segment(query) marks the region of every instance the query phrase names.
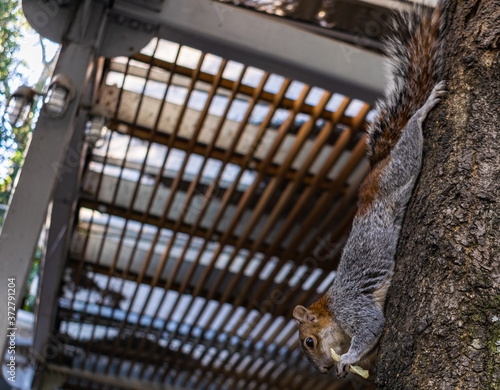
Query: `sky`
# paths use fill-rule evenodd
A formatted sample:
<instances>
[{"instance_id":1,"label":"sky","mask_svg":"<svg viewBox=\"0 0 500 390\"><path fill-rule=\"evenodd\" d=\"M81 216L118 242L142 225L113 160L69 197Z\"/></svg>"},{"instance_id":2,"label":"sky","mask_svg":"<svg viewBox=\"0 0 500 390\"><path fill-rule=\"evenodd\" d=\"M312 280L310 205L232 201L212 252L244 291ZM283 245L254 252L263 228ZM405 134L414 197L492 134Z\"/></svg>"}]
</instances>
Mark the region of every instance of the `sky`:
<instances>
[{"instance_id":1,"label":"sky","mask_svg":"<svg viewBox=\"0 0 500 390\"><path fill-rule=\"evenodd\" d=\"M37 82L43 67L42 60L42 52L39 40L39 35L32 28L23 30L23 37L19 39L20 47L17 53L16 58L23 60L26 64L20 68L23 75L23 80L14 80L15 86L16 87L23 83L30 86ZM50 60L56 53L60 44L58 44L50 41L45 39L47 51L47 56Z\"/></svg>"}]
</instances>

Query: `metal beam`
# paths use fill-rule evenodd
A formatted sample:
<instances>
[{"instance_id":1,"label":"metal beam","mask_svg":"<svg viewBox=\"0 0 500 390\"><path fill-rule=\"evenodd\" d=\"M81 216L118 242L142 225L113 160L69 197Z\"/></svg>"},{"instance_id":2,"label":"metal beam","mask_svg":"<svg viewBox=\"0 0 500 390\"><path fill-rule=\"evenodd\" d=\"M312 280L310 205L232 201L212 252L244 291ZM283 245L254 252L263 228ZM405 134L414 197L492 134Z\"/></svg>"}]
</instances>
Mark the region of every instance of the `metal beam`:
<instances>
[{"instance_id":1,"label":"metal beam","mask_svg":"<svg viewBox=\"0 0 500 390\"><path fill-rule=\"evenodd\" d=\"M383 56L356 47L303 29L291 23L252 11L208 0L189 0L164 2L159 13L141 7L135 6L123 0L115 1L114 10L118 13L160 25L160 37L193 47L288 77L372 103L382 94L385 86Z\"/></svg>"},{"instance_id":2,"label":"metal beam","mask_svg":"<svg viewBox=\"0 0 500 390\"><path fill-rule=\"evenodd\" d=\"M45 357L46 349L50 342L50 337L56 315L57 300L64 267L68 258L69 245L73 226L83 166L82 161L87 146L83 142L83 132L86 120L86 110L79 117L68 150L55 192L51 208L50 225L45 246L46 250L41 262L36 308L33 348L33 355L39 363L45 363ZM37 370L35 380L38 384L43 383L43 379L37 376L43 376L43 370Z\"/></svg>"},{"instance_id":3,"label":"metal beam","mask_svg":"<svg viewBox=\"0 0 500 390\"><path fill-rule=\"evenodd\" d=\"M40 114L16 188L4 224L0 237L0 269L2 293L7 297L7 288L8 278L15 278L15 295L16 311L20 306L28 274L31 269L42 225L46 217L48 207L54 192L75 125L75 117L79 108L80 97L88 79L88 69L93 60L97 37L102 26L100 15L104 15L104 7L98 4L93 10L93 15L85 20L79 15L74 19L66 41L62 48L54 73L63 73L71 79L77 96L70 104L66 112L61 118L53 119L43 110ZM8 328L15 328L8 317L13 317L6 303L0 307L0 333L6 335ZM2 357L6 346L7 337L0 337L0 352Z\"/></svg>"}]
</instances>

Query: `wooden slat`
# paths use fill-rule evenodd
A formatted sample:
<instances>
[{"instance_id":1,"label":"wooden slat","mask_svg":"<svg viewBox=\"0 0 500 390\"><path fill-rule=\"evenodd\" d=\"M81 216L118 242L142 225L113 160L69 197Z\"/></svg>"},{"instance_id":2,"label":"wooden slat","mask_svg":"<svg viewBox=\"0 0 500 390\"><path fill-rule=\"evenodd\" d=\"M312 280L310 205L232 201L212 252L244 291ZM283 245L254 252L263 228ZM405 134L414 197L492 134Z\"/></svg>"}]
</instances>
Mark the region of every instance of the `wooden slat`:
<instances>
[{"instance_id":1,"label":"wooden slat","mask_svg":"<svg viewBox=\"0 0 500 390\"><path fill-rule=\"evenodd\" d=\"M222 216L228 202L237 187L239 181L244 170L242 169L235 180L231 188L232 192L229 192L227 197L225 193L223 204L220 208L216 217L212 225L211 230L215 230ZM260 135L262 135L271 119L274 112L275 111L271 110L266 118L262 124L261 123ZM250 161L252 151L257 147L257 142L259 141L259 137L256 138L250 152L245 157L245 162L242 164L244 169ZM282 87L280 96L277 99L274 105L275 108L279 103L280 99L282 99L287 90L289 83L285 83ZM258 100L259 95L263 89L264 83L261 83L261 87L258 92L254 97L254 101ZM252 104L247 112L247 116L249 116L251 112ZM224 161L227 161L231 153L228 153ZM240 129L241 131L245 130L243 124ZM236 145L237 139L232 145L234 148ZM199 253L198 258L201 256L203 249ZM218 182L214 179L214 183ZM193 294L196 295L196 292Z\"/></svg>"},{"instance_id":2,"label":"wooden slat","mask_svg":"<svg viewBox=\"0 0 500 390\"><path fill-rule=\"evenodd\" d=\"M134 195L123 217L125 218L125 225L120 237L119 246L110 269L110 275L114 272L120 249L123 244L124 235L127 229L128 223L133 213L133 207L138 191L140 182L138 182L134 190ZM116 206L116 201L119 187L131 142L133 138L131 136L127 143L127 147L120 171L119 180L116 186L112 202L107 210L113 210ZM151 73L151 66L149 66L145 81L134 118L133 124L134 128L138 119L148 80ZM154 198L160 182L161 175L159 173L155 179L154 189L148 203L147 210L142 217L142 221L147 217L152 206ZM135 244L126 269L125 274L129 271L132 265L132 261L137 250L143 230L141 230ZM152 141L151 137L155 135L158 124L158 118L151 132L148 145L146 156L148 155ZM124 84L122 86L117 103L115 113L115 119L117 117ZM104 242L103 238L99 252L99 256L96 263L99 264L102 253ZM109 217L106 223L104 238L106 237L111 219ZM88 344L89 349L94 340L95 333L93 331ZM146 157L141 165L141 172L143 175L146 164ZM98 202L99 188L96 192L94 202ZM88 242L86 240L84 249L82 252L82 258L85 254L86 246ZM101 184L104 175L104 169L99 180ZM154 54L158 48L158 40L155 45ZM110 278L109 278L105 289L108 290ZM169 88L167 87L164 93L165 98ZM162 166L165 166L167 156L166 155ZM176 54L176 61L179 55L180 48ZM90 226L92 226L93 214L92 215ZM173 72L170 76L170 81L173 76ZM163 107L163 103L160 109L160 114ZM99 309L99 313L102 309L102 304ZM107 147L109 151L110 142ZM123 289L123 283L120 289ZM126 82L124 77L123 82ZM108 153L105 156L107 159ZM142 226L145 226L143 221ZM173 68L175 71L175 64Z\"/></svg>"},{"instance_id":3,"label":"wooden slat","mask_svg":"<svg viewBox=\"0 0 500 390\"><path fill-rule=\"evenodd\" d=\"M134 60L148 64L152 61L153 65L159 68L169 71L172 69L173 63L155 58L153 59L149 56L142 53L139 53L131 57ZM243 84L238 87L238 92L250 96L254 94L256 88ZM177 65L175 72L188 77L192 77L193 69ZM211 74L203 72L199 72L199 80L209 83L212 83L215 76ZM261 99L268 102L273 102L277 98L275 94L265 91L261 95ZM283 98L281 105L282 107L292 109L296 104L295 100L288 98ZM304 113L311 114L315 111L315 107L306 103L303 103L299 110ZM345 115L340 118L340 123L341 123L347 126L353 126L353 118ZM227 79L222 79L221 86L228 89L233 89L234 81ZM333 112L326 109L323 109L319 115L320 118L328 119L332 117Z\"/></svg>"},{"instance_id":4,"label":"wooden slat","mask_svg":"<svg viewBox=\"0 0 500 390\"><path fill-rule=\"evenodd\" d=\"M325 389L330 386L328 381L316 374L297 352L296 329L289 328L275 349L270 348L278 336L282 336L294 304L310 302L329 271L335 268L340 255L340 245L330 255L330 260L317 264L324 271L307 291L300 288L314 270L309 268L292 289L289 285L295 269L276 284L274 280L285 264L293 260L298 267L316 249L318 236L336 243L345 239L355 212L354 197L365 167L363 160L366 139L359 134L366 126L365 117L371 107L366 105L354 119L344 114L351 100L346 98L336 113L325 109L332 95L326 91L320 102L314 106L305 102L312 87L305 86L300 97L294 101L285 96L292 81L285 79L278 93L271 93L264 89L270 75L265 72L256 88L243 83L246 66L236 81L224 78L225 59L214 75L201 71L205 54L202 53L195 69L168 62L140 53L132 58L148 66L113 63L111 70L141 77L145 82L142 92L123 100L124 88L115 88L110 104L116 108L111 135L126 134L126 157L122 160L109 157L109 148L103 157L93 156L90 161L120 169L115 188L99 195L105 179L104 171L91 173L98 178L97 190L82 196L79 206L107 213L107 219L97 224L93 214L81 225L103 236L99 247L95 240L102 236L93 235L92 248L98 248L94 264L84 261L90 235L79 237L78 248L83 250L69 263L77 278L69 312L72 317L79 277L86 271L121 279L120 293L128 280L137 283L129 302L135 302L140 284L150 285L142 307L134 314L142 318L152 302L154 289L160 293L155 299L156 308L149 313L150 325L120 322L102 316L103 302L96 317L81 316L80 332L84 322L117 328L118 336L108 345L99 345L93 329L89 343L80 346L85 352L80 366L96 372L100 355L109 358L103 373L108 374L115 361L129 378L136 363L142 364L138 378L148 375L156 381L188 386L211 386L215 388L279 389ZM285 291L284 303L271 312L272 316L249 343L249 337L254 328L245 324L257 303L266 301L277 288ZM154 79L167 85L163 99L156 99L154 117L146 122L138 120L142 107L152 99L144 94L147 82ZM206 299L193 315L195 326L200 320L212 299L220 304L204 323L202 334L194 334L194 326L186 333L179 333L198 296ZM161 330L152 326L154 319L162 318L160 311L169 290L179 292ZM138 212L134 205L145 184L142 178L154 176L154 184L148 184L148 193L152 193L145 212ZM159 168L145 165L153 144L165 145L167 149ZM174 104L166 99L169 86L181 82L188 92L183 102ZM228 345L217 340L221 334L229 338L238 334L237 359L221 353ZM135 139L145 140L146 159L138 162L129 155L130 145ZM216 178L207 184L202 172L210 158L222 162ZM209 114L210 105L218 94L229 99L221 118ZM165 172L168 155L175 149L184 151L179 170ZM248 106L241 121L228 121L228 112L235 101L243 102ZM201 112L187 107L194 90L203 90L206 98ZM188 225L184 220L198 191L204 191L204 200ZM220 191L223 172L230 163L240 167L233 183L224 182L224 192ZM207 330L213 326L224 302L232 305L210 339L204 340ZM289 116L277 130L268 128L277 109L288 109ZM185 178L189 158L194 154L202 157L200 171ZM256 106L268 108L264 122L247 127ZM257 173L251 184L241 189L240 180L248 170ZM167 344L151 343L148 338L127 336L148 334L158 340L168 333ZM153 203L156 194L168 194L162 212ZM276 258L277 262L265 281L259 278L265 266ZM193 346L188 354L173 345L174 339ZM132 169L139 175L137 183L123 176L123 171ZM104 242L113 236L116 252L104 251ZM130 237L128 225L133 221L140 222L139 232ZM311 118L300 126L294 126L296 116L305 113ZM176 119L165 128L166 109L172 109ZM119 183L127 183L126 189L131 196L118 198ZM285 319L267 336L267 329L279 315ZM243 309L243 313L231 328L224 330L237 311ZM123 217L124 225L111 226L111 216ZM146 254L142 263L131 266L136 253ZM168 215L174 204L182 206L174 219ZM264 136L274 139L265 149L259 146ZM134 106L134 111L118 117L118 110ZM206 258L207 244L218 243L210 256ZM166 328L174 315L178 323L174 330ZM180 298L186 295L191 297L190 303L181 307ZM157 244L165 245L164 251L153 258ZM204 346L200 356L193 358L196 345ZM315 125L318 118L327 120L321 130ZM137 249L147 233L148 247ZM228 137L229 132L232 139L222 144L217 142L219 137ZM148 224L157 228L151 235L144 230ZM235 370L242 367L246 356L252 357L240 373ZM169 229L173 234L160 238L162 229ZM218 262L222 254L230 256L222 266ZM265 334L268 338L262 349L257 348ZM126 319L131 313L131 304L124 309ZM111 278L107 278L104 290L110 290ZM173 202L178 193L184 197L182 202ZM210 126L199 141L199 137L208 122ZM169 187L169 192L158 192L161 186ZM244 149L237 144L244 140L248 143ZM202 242L193 244L196 237L203 238ZM281 347L288 348L286 353L278 353ZM220 197L215 203L209 203L214 196ZM251 264L252 274L244 273ZM230 122L230 131L222 129ZM154 372L145 371L150 364ZM212 223L207 227L207 215ZM179 320L177 313L184 310ZM282 362L287 367L281 372ZM189 251L189 263L185 260Z\"/></svg>"},{"instance_id":5,"label":"wooden slat","mask_svg":"<svg viewBox=\"0 0 500 390\"><path fill-rule=\"evenodd\" d=\"M275 268L274 272L268 277L267 287L265 283L254 296L255 299L258 300L260 295L263 291L267 291L269 285L269 281L273 280L276 274L281 268L278 264ZM248 288L251 286L255 276L259 274L263 267L259 267L255 273L253 277L251 277L242 291L239 299L238 298L234 304L235 308L240 302L238 301L244 296L248 293ZM287 289L286 283L288 283L292 274L289 275L291 276L286 278L278 287L278 291L282 291ZM245 316L244 315L234 327L235 330L239 329L239 328L245 320ZM350 214L347 219L349 225L351 220L352 220L353 214ZM264 265L266 260L270 257L267 256L262 260L261 265ZM278 235L275 242L280 242L282 239L279 234ZM298 236L296 239L292 240L292 242L300 242L300 238ZM283 265L286 257L280 259L281 260L279 264ZM347 170L343 177L344 181L347 177ZM324 209L324 206L319 205L318 209ZM234 311L233 307L233 311L225 318L229 318ZM366 114L362 112L359 119L361 120L361 117ZM220 326L223 328L226 322L226 321ZM298 204L298 208L302 208L302 205ZM258 340L261 335L259 335L255 338ZM304 235L304 233L300 232L298 234ZM308 224L305 224L307 228L309 228ZM315 291L311 287L310 291ZM288 302L288 299L282 300ZM299 245L296 243L295 247ZM234 334L235 331L230 334ZM362 145L361 143L357 145ZM299 286L301 283L299 281ZM280 330L280 328L277 329Z\"/></svg>"},{"instance_id":6,"label":"wooden slat","mask_svg":"<svg viewBox=\"0 0 500 390\"><path fill-rule=\"evenodd\" d=\"M184 171L186 167L189 156L192 152L197 138L202 128L203 123L207 115L210 105L221 80L222 74L225 68L226 62L224 61L220 68L217 76L214 80L214 83L201 115L196 126L193 138L190 141L188 149L181 168L176 179L181 180ZM207 159L205 158L196 179L191 184L188 190L186 198L183 205L181 214L178 218L176 225L174 227L173 232L166 249L160 261L162 263L167 260L178 232L194 193L196 186L199 181ZM165 299L166 293L170 288L170 286L173 282L182 263L183 258L179 257L175 263L171 276L167 281L161 301ZM222 127L220 125L210 145L213 150L214 145ZM161 305L159 305L153 317L158 317L159 311ZM139 345L139 351L142 351L144 344ZM161 273L163 269L161 269L157 274ZM175 180L172 186L174 189ZM200 217L197 221L201 221ZM180 291L181 295L184 291Z\"/></svg>"},{"instance_id":7,"label":"wooden slat","mask_svg":"<svg viewBox=\"0 0 500 390\"><path fill-rule=\"evenodd\" d=\"M262 92L267 81L268 75L265 75L260 84L258 89L254 93L254 95L248 108L239 130L238 129L238 134L242 134L244 130L244 124L249 118ZM253 152L257 147L260 137L258 136L254 139L254 143L245 157L243 166L230 189L230 191L234 192L242 176L244 170L250 161ZM228 192L228 196L225 195L222 204L217 213L217 216L214 221L211 229L215 229L223 215L228 202L232 194ZM201 276L201 282L198 284L202 286L210 272L213 268L218 255L212 257L212 260ZM271 110L259 129L259 135L264 133L272 117ZM227 239L227 232L233 231L235 228L228 228L219 241L222 242ZM282 98L288 89L289 83L287 82L282 87L282 93L280 98ZM200 250L197 260L198 262L203 252ZM192 295L197 297L198 293L196 288ZM232 143L231 148L235 148L237 140ZM189 310L189 306L186 310L181 323L184 319L186 314ZM276 100L275 107L279 103L279 99ZM244 202L245 194L240 202ZM196 323L197 319L193 322Z\"/></svg>"},{"instance_id":8,"label":"wooden slat","mask_svg":"<svg viewBox=\"0 0 500 390\"><path fill-rule=\"evenodd\" d=\"M221 161L225 160L226 151L214 147L210 150L210 146L199 143L193 147L193 154L204 155L204 160L211 158ZM269 176L276 176L280 167L273 163L264 170L262 161L253 161L251 171L262 171ZM111 127L111 130L121 134L129 135L133 133L133 137L142 140L149 140L149 132L136 127L133 131L128 127L126 133ZM187 151L189 142L180 138L176 138L173 143L172 148L180 150ZM244 156L237 154L231 154L227 162L240 166L244 165ZM153 142L162 145L166 145L170 136L158 133L153 137ZM314 175L309 172L300 180L303 185L310 185L314 179ZM288 170L285 175L285 180L294 180L297 175L296 170ZM137 164L126 162L125 168L133 169L137 169ZM91 160L102 163L105 158L100 156L93 156ZM326 178L321 188L327 189L332 180ZM115 159L107 158L107 164L116 166L117 162Z\"/></svg>"},{"instance_id":9,"label":"wooden slat","mask_svg":"<svg viewBox=\"0 0 500 390\"><path fill-rule=\"evenodd\" d=\"M259 172L257 177L252 184L246 191L235 213L227 230L221 239L221 243L213 255L209 269L213 269L216 261L221 253L223 248L226 244L227 237L236 227L243 213L247 208L250 201L265 176L262 172ZM293 121L298 110L305 100L310 90L310 87L305 87L300 97L295 103L294 110L290 116L281 127L277 137L274 142L264 161L264 167L270 164L274 156L282 142ZM263 205L267 204L269 198L267 196L264 201L259 201L258 209L254 210L251 221L247 225L234 250L233 255L227 264L225 271L218 276L206 299L207 304L217 288L223 277L225 277L228 269L233 263L235 254L241 248L241 244L243 237L247 237L257 220L261 215L264 209ZM216 311L206 323L209 328L215 317ZM195 323L198 321L206 307L206 303L203 308L200 310ZM287 158L287 164L290 165L294 158ZM207 350L203 353L201 359L205 356Z\"/></svg>"},{"instance_id":10,"label":"wooden slat","mask_svg":"<svg viewBox=\"0 0 500 390\"><path fill-rule=\"evenodd\" d=\"M177 188L179 184L186 165L188 156L186 155L183 165L172 185L171 192L162 216L160 219L160 224L163 225L167 218L169 212L174 200ZM161 231L158 229L151 244L138 277L138 284L140 283L146 272L154 252L154 248L159 238ZM198 62L197 68L193 74L192 81L189 88L188 96L193 89L199 72L203 63L204 55L203 53ZM188 99L186 99L183 105L175 127L173 133L175 135L179 131L183 117L183 115L187 109ZM156 285L165 265L167 258L163 256L158 266L152 284ZM106 367L105 372L109 371L114 354L111 354L107 367ZM137 287L134 291L131 301L133 302L139 289ZM154 289L150 289L148 297L146 300L148 302L153 290ZM127 310L127 317L130 313L131 305ZM143 313L146 306L141 309L140 317ZM119 343L119 337L114 345L117 347ZM123 333L123 328L120 328L119 334ZM167 151L167 155L171 149L170 147ZM126 348L130 348L130 344L128 344Z\"/></svg>"},{"instance_id":11,"label":"wooden slat","mask_svg":"<svg viewBox=\"0 0 500 390\"><path fill-rule=\"evenodd\" d=\"M83 270L83 263L88 244L88 235L85 239L84 246L82 251L80 260L81 264L76 271L74 279L75 280L73 288L73 293L72 302L74 302L79 281L81 277ZM98 194L102 184L102 180L104 176L104 173L102 173L98 180L97 191ZM123 83L120 91L118 101L121 97L124 84ZM125 70L126 75L130 61L128 60ZM109 143L108 143L106 153L106 157L109 152ZM92 224L93 219L95 214L92 214L90 223ZM126 148L126 154L130 146L129 142ZM81 327L78 333L81 333L82 329ZM61 363L61 359L60 355L58 359ZM117 111L115 111L114 115L117 116ZM109 224L109 219L107 223ZM73 307L73 304L70 306Z\"/></svg>"},{"instance_id":12,"label":"wooden slat","mask_svg":"<svg viewBox=\"0 0 500 390\"><path fill-rule=\"evenodd\" d=\"M308 137L314 123L317 118L314 114L308 123L304 124L294 145L284 164L280 168L278 176L272 179L265 191L261 196L259 202L262 205L259 211L254 213L255 219L250 221L242 237L249 234L253 229L272 196L277 189L283 179L284 174L288 170L305 139ZM278 217L290 198L297 188L296 184L293 183L287 187L288 192L281 196L280 201L274 208L272 213L247 256L237 276L232 279L229 287L226 291L222 298L224 302L228 302L229 292L235 287L253 256L257 251L267 236L270 230L277 221ZM248 282L234 303L232 309L223 322L219 329L223 329L236 309L247 293L249 286ZM321 147L330 133L331 128L328 124L318 139L319 147ZM318 106L317 112L321 111L331 97L326 93ZM308 160L310 164L313 162L317 148L312 148L310 156ZM233 256L231 262L242 245L237 245L233 252ZM218 313L216 310L208 321L209 325ZM304 175L308 167L306 163L300 173ZM260 270L253 274L252 279L258 276Z\"/></svg>"}]
</instances>

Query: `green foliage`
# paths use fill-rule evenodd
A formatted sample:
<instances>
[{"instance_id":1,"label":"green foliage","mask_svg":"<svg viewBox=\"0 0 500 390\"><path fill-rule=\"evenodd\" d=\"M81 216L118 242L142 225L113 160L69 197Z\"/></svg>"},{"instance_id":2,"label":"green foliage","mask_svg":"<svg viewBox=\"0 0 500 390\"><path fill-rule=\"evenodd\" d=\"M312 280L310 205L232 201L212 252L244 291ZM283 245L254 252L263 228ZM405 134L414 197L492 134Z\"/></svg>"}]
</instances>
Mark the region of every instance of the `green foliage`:
<instances>
[{"instance_id":1,"label":"green foliage","mask_svg":"<svg viewBox=\"0 0 500 390\"><path fill-rule=\"evenodd\" d=\"M9 78L12 78L14 74L18 76L17 67L20 63L13 57L18 48L18 38L21 37L21 28L24 23L23 21L19 3L15 1L4 0L0 0L0 93L6 97L10 92L8 82Z\"/></svg>"},{"instance_id":2,"label":"green foliage","mask_svg":"<svg viewBox=\"0 0 500 390\"><path fill-rule=\"evenodd\" d=\"M28 36L33 36L31 28L25 19L21 11L20 1L0 0L0 113L3 114L7 97L12 93L11 88L22 83L29 65L18 58L19 43L23 37L23 31ZM33 117L37 108L33 106L28 124L22 128L12 129L8 126L0 125L0 165L2 172L0 179L0 204L6 205L12 192L13 183L22 164L31 133ZM54 54L51 59L47 58L48 54L46 45L48 41L39 36L42 53L43 70L33 88L37 91L43 91L44 87L52 72L56 58ZM2 226L4 212L0 209L0 226ZM50 56L53 50L49 50Z\"/></svg>"},{"instance_id":3,"label":"green foliage","mask_svg":"<svg viewBox=\"0 0 500 390\"><path fill-rule=\"evenodd\" d=\"M21 76L18 69L22 62L14 57L19 47L19 40L22 36L21 32L23 27L26 23L21 12L20 3L16 1L0 0L0 103L0 112L3 113L7 97L11 93L9 83L14 78L20 78ZM0 128L0 164L10 166L8 175L4 178L0 178L0 204L7 204L12 188L12 183L22 163L24 150L25 150L29 139L30 131L30 125L14 130L7 128L3 124ZM3 220L3 211L0 217L0 227ZM5 155L8 157L13 154L13 157L6 161Z\"/></svg>"},{"instance_id":4,"label":"green foliage","mask_svg":"<svg viewBox=\"0 0 500 390\"><path fill-rule=\"evenodd\" d=\"M29 274L24 297L23 300L23 305L22 309L30 312L34 312L36 299L36 295L30 295L30 289L32 284L39 276L39 270L40 262L42 255L42 251L40 247L38 247L36 252L35 257L32 268Z\"/></svg>"},{"instance_id":5,"label":"green foliage","mask_svg":"<svg viewBox=\"0 0 500 390\"><path fill-rule=\"evenodd\" d=\"M30 28L21 12L21 1L5 0L0 0L0 115L3 115L7 98L12 93L11 86L24 81L21 72L25 73L23 68L27 68L27 64L16 58L20 41L23 37L22 32L25 31L29 35ZM25 154L31 134L33 114L37 108L33 107L28 124L24 127L13 129L0 123L0 166L9 168L8 174L0 178L0 205L7 205L13 188L14 181L23 163ZM23 301L23 310L33 311L35 304L35 296L31 295L29 290L31 285L37 278L39 274L39 266L42 253L41 248L38 248L29 277ZM56 56L51 59L47 59L47 51L41 36L40 41L42 52L43 70L34 88L38 91L43 90L44 85L51 74ZM0 206L0 227L2 226L6 208Z\"/></svg>"}]
</instances>

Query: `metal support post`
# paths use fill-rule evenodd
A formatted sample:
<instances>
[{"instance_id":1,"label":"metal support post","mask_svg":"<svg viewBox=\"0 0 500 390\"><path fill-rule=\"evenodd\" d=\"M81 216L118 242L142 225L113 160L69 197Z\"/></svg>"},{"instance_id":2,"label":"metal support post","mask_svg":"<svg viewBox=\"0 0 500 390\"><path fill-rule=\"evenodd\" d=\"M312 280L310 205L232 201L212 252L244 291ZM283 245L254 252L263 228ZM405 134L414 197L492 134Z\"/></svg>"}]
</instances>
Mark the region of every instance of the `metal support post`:
<instances>
[{"instance_id":1,"label":"metal support post","mask_svg":"<svg viewBox=\"0 0 500 390\"><path fill-rule=\"evenodd\" d=\"M83 141L83 132L87 120L86 111L79 115L55 192L51 209L50 226L45 246L46 250L41 262L36 308L35 326L32 353L37 364L34 381L33 388L43 383L43 369L46 365L47 353L50 342L50 337L56 316L57 300L63 273L69 250L72 229L75 218L76 206L82 174L83 162L87 146Z\"/></svg>"},{"instance_id":2,"label":"metal support post","mask_svg":"<svg viewBox=\"0 0 500 390\"><path fill-rule=\"evenodd\" d=\"M55 74L64 74L71 79L76 92L75 97L62 117L56 119L52 118L42 108L29 148L4 224L0 238L0 292L6 297L9 279L15 283L14 303L15 309L11 309L7 304L1 305L0 313L0 352L3 357L8 339L5 335L9 332L15 332L15 313L21 305L28 274L32 266L41 228L46 218L48 206L52 199L61 169L64 165L65 158L75 125L75 118L79 109L81 95L88 80L89 65L92 64L99 34L102 29L102 19L95 15L104 15L104 6L96 6L93 14L88 16L87 20L76 17L63 44L55 70ZM91 27L82 29L82 25Z\"/></svg>"}]
</instances>

